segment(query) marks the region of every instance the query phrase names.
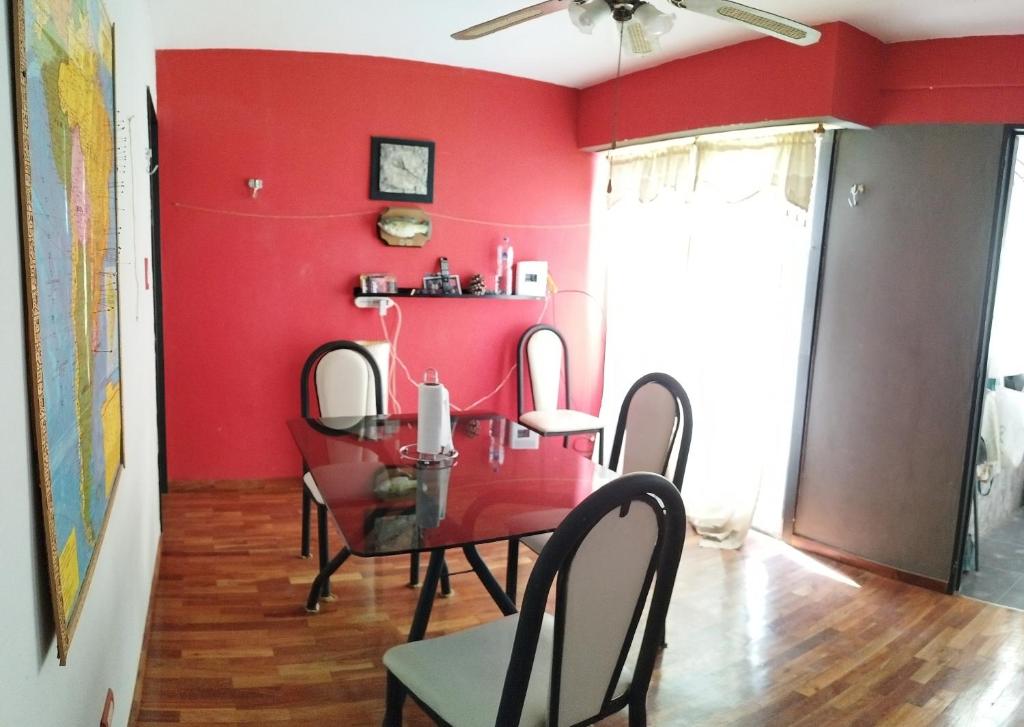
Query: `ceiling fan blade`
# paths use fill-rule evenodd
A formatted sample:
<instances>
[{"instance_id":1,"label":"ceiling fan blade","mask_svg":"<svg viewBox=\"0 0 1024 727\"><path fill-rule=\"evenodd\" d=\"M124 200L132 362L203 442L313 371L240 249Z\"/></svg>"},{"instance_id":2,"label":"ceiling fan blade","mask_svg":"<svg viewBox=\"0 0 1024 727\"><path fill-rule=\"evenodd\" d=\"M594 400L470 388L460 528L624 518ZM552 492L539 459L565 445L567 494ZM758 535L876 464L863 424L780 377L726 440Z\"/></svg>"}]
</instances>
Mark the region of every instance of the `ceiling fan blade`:
<instances>
[{"instance_id":1,"label":"ceiling fan blade","mask_svg":"<svg viewBox=\"0 0 1024 727\"><path fill-rule=\"evenodd\" d=\"M646 29L643 24L635 20L631 20L626 23L624 30L630 52L634 55L644 55L652 53L659 49L660 45L656 36L651 35Z\"/></svg>"},{"instance_id":2,"label":"ceiling fan blade","mask_svg":"<svg viewBox=\"0 0 1024 727\"><path fill-rule=\"evenodd\" d=\"M571 4L573 0L545 0L545 1L526 7L487 21L477 24L455 33L451 37L458 40L470 40L482 37L490 34L539 17L565 9Z\"/></svg>"},{"instance_id":3,"label":"ceiling fan blade","mask_svg":"<svg viewBox=\"0 0 1024 727\"><path fill-rule=\"evenodd\" d=\"M727 0L671 0L672 4L678 7L702 14L744 25L749 29L798 45L805 46L817 43L821 36L819 31L811 27L772 13Z\"/></svg>"}]
</instances>

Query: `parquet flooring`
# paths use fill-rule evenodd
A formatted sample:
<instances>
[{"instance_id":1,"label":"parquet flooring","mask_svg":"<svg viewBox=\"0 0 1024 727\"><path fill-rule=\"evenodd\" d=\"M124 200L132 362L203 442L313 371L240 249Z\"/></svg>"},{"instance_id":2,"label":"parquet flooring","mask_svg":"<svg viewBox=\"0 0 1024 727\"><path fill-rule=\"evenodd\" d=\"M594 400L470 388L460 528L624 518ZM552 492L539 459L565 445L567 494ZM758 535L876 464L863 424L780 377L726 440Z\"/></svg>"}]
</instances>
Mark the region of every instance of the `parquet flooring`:
<instances>
[{"instance_id":1,"label":"parquet flooring","mask_svg":"<svg viewBox=\"0 0 1024 727\"><path fill-rule=\"evenodd\" d=\"M651 725L1024 725L1024 613L931 592L800 553L754 532L741 552L706 550L689 537L670 614L668 641L648 699ZM350 559L332 582L336 600L323 605L320 615L308 615L301 607L315 567L297 557L300 499L297 481L179 484L165 498L162 566L154 598L152 628L135 724L148 727L175 723L269 725L378 725L383 714L384 674L381 658L386 649L405 640L418 592L405 588L408 558ZM461 629L500 615L472 574L453 577L454 597L437 600L428 636ZM504 545L480 549L500 580L504 576ZM406 705L406 725L430 724L412 703ZM524 553L519 571L524 583L532 561ZM625 726L624 715L605 721L606 725Z\"/></svg>"}]
</instances>

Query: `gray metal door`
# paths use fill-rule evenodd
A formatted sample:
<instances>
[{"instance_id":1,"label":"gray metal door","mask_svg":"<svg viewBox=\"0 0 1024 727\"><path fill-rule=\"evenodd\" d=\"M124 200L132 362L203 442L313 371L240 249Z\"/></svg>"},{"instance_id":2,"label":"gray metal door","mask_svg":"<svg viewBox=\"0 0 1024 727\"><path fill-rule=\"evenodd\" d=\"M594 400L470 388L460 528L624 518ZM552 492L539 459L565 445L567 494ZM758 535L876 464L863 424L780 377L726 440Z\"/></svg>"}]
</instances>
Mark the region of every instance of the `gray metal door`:
<instances>
[{"instance_id":1,"label":"gray metal door","mask_svg":"<svg viewBox=\"0 0 1024 727\"><path fill-rule=\"evenodd\" d=\"M838 136L825 246L804 444L792 532L798 545L802 539L942 585L948 580L952 559L984 319L1004 129L995 125L882 127L871 131L842 131ZM863 184L855 205L850 205L850 190Z\"/></svg>"}]
</instances>

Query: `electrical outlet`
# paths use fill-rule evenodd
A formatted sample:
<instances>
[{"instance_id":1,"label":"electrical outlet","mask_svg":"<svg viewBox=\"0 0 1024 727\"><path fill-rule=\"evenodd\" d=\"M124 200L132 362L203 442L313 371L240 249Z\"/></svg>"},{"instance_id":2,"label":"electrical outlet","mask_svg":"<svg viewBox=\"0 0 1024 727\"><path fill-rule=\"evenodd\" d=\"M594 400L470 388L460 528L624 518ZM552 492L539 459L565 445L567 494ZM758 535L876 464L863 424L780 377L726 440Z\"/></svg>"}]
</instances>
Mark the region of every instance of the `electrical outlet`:
<instances>
[{"instance_id":1,"label":"electrical outlet","mask_svg":"<svg viewBox=\"0 0 1024 727\"><path fill-rule=\"evenodd\" d=\"M100 721L100 727L112 727L113 723L114 707L114 694L112 690L108 688L104 706Z\"/></svg>"}]
</instances>

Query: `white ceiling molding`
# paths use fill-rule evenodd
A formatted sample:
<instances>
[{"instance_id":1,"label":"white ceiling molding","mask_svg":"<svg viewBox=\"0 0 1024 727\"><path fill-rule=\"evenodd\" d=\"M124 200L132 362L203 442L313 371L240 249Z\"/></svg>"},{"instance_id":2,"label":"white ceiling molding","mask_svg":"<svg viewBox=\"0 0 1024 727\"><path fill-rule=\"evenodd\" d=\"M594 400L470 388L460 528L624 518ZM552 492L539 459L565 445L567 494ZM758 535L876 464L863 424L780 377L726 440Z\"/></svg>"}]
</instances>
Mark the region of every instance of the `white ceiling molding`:
<instances>
[{"instance_id":1,"label":"white ceiling molding","mask_svg":"<svg viewBox=\"0 0 1024 727\"><path fill-rule=\"evenodd\" d=\"M485 70L580 88L614 77L618 37L613 23L603 23L589 36L573 28L567 13L558 12L470 42L451 39L452 32L530 4L536 0L432 0L376 0L367 3L348 0L149 0L157 49L237 48L329 52L391 57ZM842 20L886 42L962 36L1024 34L1024 0L747 0L750 4L813 26ZM673 29L661 37L661 51L646 57L624 57L624 73L761 36L727 23L693 13L679 12ZM652 0L659 10L676 13L667 0Z\"/></svg>"}]
</instances>

